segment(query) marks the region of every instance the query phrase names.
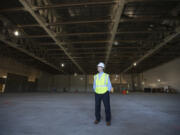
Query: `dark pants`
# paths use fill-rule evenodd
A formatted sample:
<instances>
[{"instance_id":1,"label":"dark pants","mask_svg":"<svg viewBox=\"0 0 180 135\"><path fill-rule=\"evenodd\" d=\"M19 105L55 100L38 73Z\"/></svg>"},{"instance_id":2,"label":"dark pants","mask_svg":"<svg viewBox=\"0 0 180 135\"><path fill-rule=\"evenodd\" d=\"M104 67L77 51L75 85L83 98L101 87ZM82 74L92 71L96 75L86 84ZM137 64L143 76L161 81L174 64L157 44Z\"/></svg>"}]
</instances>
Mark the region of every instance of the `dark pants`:
<instances>
[{"instance_id":1,"label":"dark pants","mask_svg":"<svg viewBox=\"0 0 180 135\"><path fill-rule=\"evenodd\" d=\"M102 99L104 104L106 116L106 121L109 122L111 121L111 113L110 104L110 100L109 91L103 94L96 94L95 92L95 112L96 120L100 121L101 116L100 112L101 114L101 101Z\"/></svg>"}]
</instances>

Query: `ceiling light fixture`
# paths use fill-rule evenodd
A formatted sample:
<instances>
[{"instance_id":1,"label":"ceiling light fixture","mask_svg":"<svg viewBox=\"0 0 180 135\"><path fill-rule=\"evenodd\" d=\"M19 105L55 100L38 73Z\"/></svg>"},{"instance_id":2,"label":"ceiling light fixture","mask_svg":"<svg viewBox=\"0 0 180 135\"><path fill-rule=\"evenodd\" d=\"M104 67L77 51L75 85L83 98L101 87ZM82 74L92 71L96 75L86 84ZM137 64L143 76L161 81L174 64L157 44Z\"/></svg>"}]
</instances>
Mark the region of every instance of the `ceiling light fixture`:
<instances>
[{"instance_id":1,"label":"ceiling light fixture","mask_svg":"<svg viewBox=\"0 0 180 135\"><path fill-rule=\"evenodd\" d=\"M116 40L114 43L115 47L116 46L119 44Z\"/></svg>"},{"instance_id":2,"label":"ceiling light fixture","mask_svg":"<svg viewBox=\"0 0 180 135\"><path fill-rule=\"evenodd\" d=\"M19 31L15 30L14 33L15 36L19 36Z\"/></svg>"},{"instance_id":3,"label":"ceiling light fixture","mask_svg":"<svg viewBox=\"0 0 180 135\"><path fill-rule=\"evenodd\" d=\"M64 67L66 65L63 63L62 62L61 67Z\"/></svg>"}]
</instances>

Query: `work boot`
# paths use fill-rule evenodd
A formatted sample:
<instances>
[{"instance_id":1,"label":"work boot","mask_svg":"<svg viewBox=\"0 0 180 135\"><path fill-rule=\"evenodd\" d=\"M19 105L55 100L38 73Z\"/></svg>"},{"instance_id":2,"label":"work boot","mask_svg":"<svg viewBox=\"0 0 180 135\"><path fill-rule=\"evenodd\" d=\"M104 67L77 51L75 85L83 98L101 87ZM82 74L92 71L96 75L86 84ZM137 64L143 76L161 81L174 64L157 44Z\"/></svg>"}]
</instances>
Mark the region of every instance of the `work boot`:
<instances>
[{"instance_id":1,"label":"work boot","mask_svg":"<svg viewBox=\"0 0 180 135\"><path fill-rule=\"evenodd\" d=\"M96 120L95 119L94 124L98 124L99 122L100 121Z\"/></svg>"},{"instance_id":2,"label":"work boot","mask_svg":"<svg viewBox=\"0 0 180 135\"><path fill-rule=\"evenodd\" d=\"M111 122L106 122L106 125L109 126L111 125Z\"/></svg>"}]
</instances>

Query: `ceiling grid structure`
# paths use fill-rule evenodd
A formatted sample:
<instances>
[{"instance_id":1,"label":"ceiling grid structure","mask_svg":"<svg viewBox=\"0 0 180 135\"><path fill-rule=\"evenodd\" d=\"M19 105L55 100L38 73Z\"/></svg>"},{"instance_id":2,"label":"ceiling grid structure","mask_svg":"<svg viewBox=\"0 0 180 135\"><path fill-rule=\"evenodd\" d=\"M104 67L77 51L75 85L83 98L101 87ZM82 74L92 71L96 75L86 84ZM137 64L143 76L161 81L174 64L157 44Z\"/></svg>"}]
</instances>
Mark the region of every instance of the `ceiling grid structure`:
<instances>
[{"instance_id":1,"label":"ceiling grid structure","mask_svg":"<svg viewBox=\"0 0 180 135\"><path fill-rule=\"evenodd\" d=\"M28 57L22 60L27 62L34 61L45 64L37 64L42 68L46 67L60 74L72 74L76 73L81 74L92 74L96 73L96 67L99 62L107 63L106 72L111 73L120 73L124 72L128 73L135 72L142 72L151 68L179 57L178 50L180 50L179 41L179 34L178 29L180 25L180 21L179 0L111 0L98 0L94 1L88 0L17 0L7 1L0 2L0 15L8 19L13 25L13 27L6 28L2 19L0 22L1 34L5 36L9 42L8 36L13 37L13 43L18 45L19 52L28 55ZM21 34L17 37L13 36L13 31L18 29ZM16 51L9 49L8 56L14 55ZM7 43L1 41L3 51ZM133 65L134 62L138 62L135 68ZM12 33L5 35L9 30ZM55 68L48 64L47 62L55 66ZM32 56L27 54L32 52ZM66 66L61 67L61 63ZM24 48L24 52L20 51ZM38 59L33 57L33 56L38 57Z\"/></svg>"}]
</instances>

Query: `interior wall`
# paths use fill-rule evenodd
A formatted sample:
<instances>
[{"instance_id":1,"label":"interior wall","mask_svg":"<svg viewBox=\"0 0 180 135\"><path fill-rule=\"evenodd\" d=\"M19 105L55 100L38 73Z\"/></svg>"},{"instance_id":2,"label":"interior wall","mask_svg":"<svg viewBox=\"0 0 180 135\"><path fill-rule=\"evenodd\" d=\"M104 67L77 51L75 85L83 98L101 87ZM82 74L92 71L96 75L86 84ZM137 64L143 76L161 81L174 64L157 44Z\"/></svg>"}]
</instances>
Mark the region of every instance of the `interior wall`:
<instances>
[{"instance_id":1,"label":"interior wall","mask_svg":"<svg viewBox=\"0 0 180 135\"><path fill-rule=\"evenodd\" d=\"M142 74L138 73L132 73L131 76L131 82L132 80L131 85L132 83L131 87L133 91L143 91L144 87L143 83L142 85L143 79L143 78Z\"/></svg>"},{"instance_id":2,"label":"interior wall","mask_svg":"<svg viewBox=\"0 0 180 135\"><path fill-rule=\"evenodd\" d=\"M70 82L70 87L71 87L70 91L75 92L88 92L87 83L88 83L87 76L83 75L79 75L75 76L71 75L70 78L71 79Z\"/></svg>"},{"instance_id":3,"label":"interior wall","mask_svg":"<svg viewBox=\"0 0 180 135\"><path fill-rule=\"evenodd\" d=\"M54 75L52 79L54 81L50 81L52 82L52 86L51 89L60 92L66 91L67 92L88 92L88 90L90 87L88 88L87 84L88 80L87 81L87 76L83 75L76 75L78 76L70 75Z\"/></svg>"},{"instance_id":4,"label":"interior wall","mask_svg":"<svg viewBox=\"0 0 180 135\"><path fill-rule=\"evenodd\" d=\"M41 73L38 79L37 87L37 91L42 92L49 92L53 91L54 76L51 74L43 72L42 75Z\"/></svg>"},{"instance_id":5,"label":"interior wall","mask_svg":"<svg viewBox=\"0 0 180 135\"><path fill-rule=\"evenodd\" d=\"M3 93L5 89L6 78L0 77L0 93Z\"/></svg>"},{"instance_id":6,"label":"interior wall","mask_svg":"<svg viewBox=\"0 0 180 135\"><path fill-rule=\"evenodd\" d=\"M23 64L12 58L6 57L1 56L0 59L0 77L7 76L7 73L11 73L20 75L25 76L27 76L30 81L35 81L35 79L39 77L41 73L41 71L30 66Z\"/></svg>"},{"instance_id":7,"label":"interior wall","mask_svg":"<svg viewBox=\"0 0 180 135\"><path fill-rule=\"evenodd\" d=\"M0 78L4 78L6 80L5 83L3 83L0 82L1 89L0 87L0 92L4 93L5 92L32 92L36 91L37 85L37 80L40 76L42 73L43 72L35 68L28 65L23 64L19 62L15 59L9 57L1 56L0 59ZM27 79L22 79L25 78Z\"/></svg>"},{"instance_id":8,"label":"interior wall","mask_svg":"<svg viewBox=\"0 0 180 135\"><path fill-rule=\"evenodd\" d=\"M27 86L28 82L28 77L20 75L12 74L13 73L8 73L6 83L5 92L25 92L29 91L27 90L28 86L27 88L28 84Z\"/></svg>"},{"instance_id":9,"label":"interior wall","mask_svg":"<svg viewBox=\"0 0 180 135\"><path fill-rule=\"evenodd\" d=\"M65 75L55 75L54 78L54 84L53 85L55 90L59 92L63 92L65 89L65 91L69 91L70 89L69 85L70 87L69 83L70 85L70 80L69 76Z\"/></svg>"},{"instance_id":10,"label":"interior wall","mask_svg":"<svg viewBox=\"0 0 180 135\"><path fill-rule=\"evenodd\" d=\"M56 91L63 92L61 91L76 92L93 92L93 75L76 75L78 76L70 75L56 75L50 74L46 72L43 72L30 66L25 65L12 58L6 57L0 57L0 78L2 78L7 77L8 73L12 74L16 74L16 75L28 77L28 82L29 82L27 87L30 87L27 89L32 89L29 91L33 91L34 87L37 86L37 91L42 92L49 92ZM131 80L130 75L123 75L120 74L116 75L110 75L111 82L114 88L118 91L124 87L128 87L128 89L131 89ZM36 84L30 84L30 82L34 82L37 81ZM115 77L118 76L117 78Z\"/></svg>"},{"instance_id":11,"label":"interior wall","mask_svg":"<svg viewBox=\"0 0 180 135\"><path fill-rule=\"evenodd\" d=\"M174 60L159 66L155 68L149 70L143 73L143 77L145 82L144 87L160 87L169 86L179 91L180 93L180 58L178 58Z\"/></svg>"},{"instance_id":12,"label":"interior wall","mask_svg":"<svg viewBox=\"0 0 180 135\"><path fill-rule=\"evenodd\" d=\"M38 91L42 91L53 92L53 91L60 92L65 92L63 91L70 92L93 92L93 75L75 75L77 76L71 75L53 75L45 73L44 73L39 77L38 84ZM131 80L130 75L118 75L118 77L116 78L117 75L110 75L110 78L112 85L115 89L120 89L125 88L130 90L131 88ZM115 90L117 91L119 90Z\"/></svg>"}]
</instances>

